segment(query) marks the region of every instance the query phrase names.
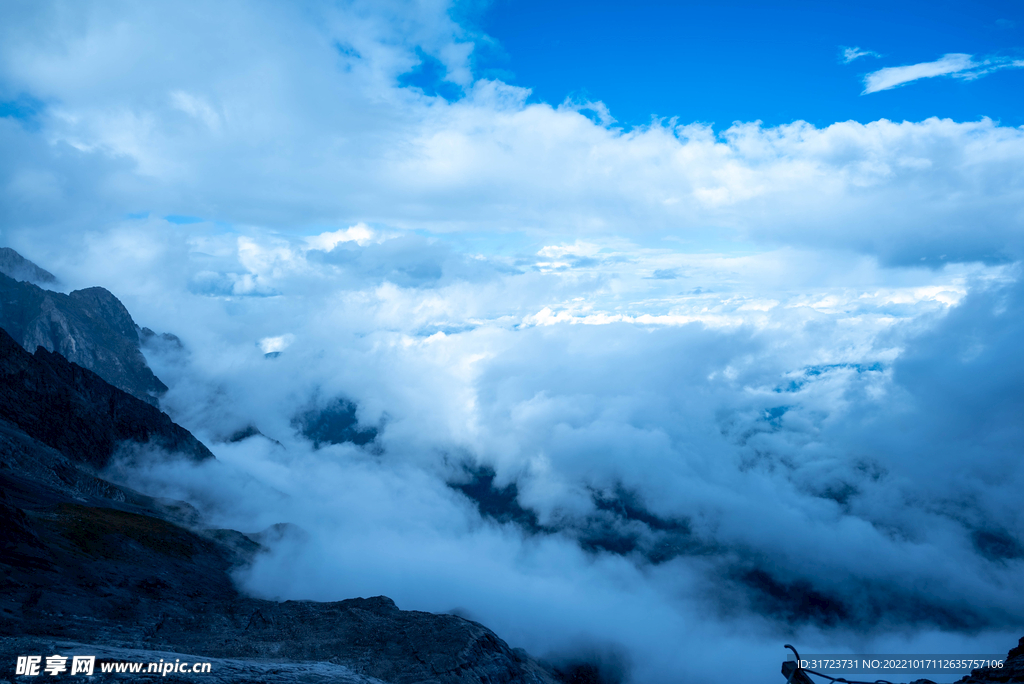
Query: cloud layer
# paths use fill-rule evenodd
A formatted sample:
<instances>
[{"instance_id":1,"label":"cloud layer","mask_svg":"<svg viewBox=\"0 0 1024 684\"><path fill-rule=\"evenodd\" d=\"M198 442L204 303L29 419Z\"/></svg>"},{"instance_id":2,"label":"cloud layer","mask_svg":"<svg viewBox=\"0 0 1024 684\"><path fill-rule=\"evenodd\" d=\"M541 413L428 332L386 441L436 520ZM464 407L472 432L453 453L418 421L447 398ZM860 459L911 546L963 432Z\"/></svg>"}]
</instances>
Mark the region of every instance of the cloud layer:
<instances>
[{"instance_id":1,"label":"cloud layer","mask_svg":"<svg viewBox=\"0 0 1024 684\"><path fill-rule=\"evenodd\" d=\"M842 122L820 129L801 122L769 129L750 122L719 131L670 119L627 130L595 122L577 105L530 104L527 91L495 81L468 79L472 42L442 11L385 6L374 11L356 4L313 12L255 6L226 6L200 23L174 5L111 9L43 3L9 18L0 58L3 98L38 103L23 118L0 118L0 141L10 152L0 170L3 217L11 242L44 226L110 223L130 214L197 217L227 225L253 225L305 234L366 223L398 229L580 237L627 234L645 243L675 237L698 249L735 240L856 250L892 262L1015 258L1019 251L1022 132L986 121ZM422 55L440 60L467 96L452 103L398 83ZM891 87L914 74L882 70L877 87ZM963 67L971 58L960 56L944 66L939 70Z\"/></svg>"},{"instance_id":2,"label":"cloud layer","mask_svg":"<svg viewBox=\"0 0 1024 684\"><path fill-rule=\"evenodd\" d=\"M165 296L138 295L131 305L142 322L175 330L191 350L187 358L153 351L150 359L171 388L165 407L214 446L221 463L214 474L160 462L125 476L144 491L187 498L219 524L253 530L287 520L306 532L285 540L241 581L264 596L325 599L385 592L406 608L461 611L494 627L514 643L555 658L589 650L623 654L634 681L672 681L683 670L698 680L713 675L713 665L688 663L695 653L744 652L736 666L753 681L772 681L779 639L797 638L827 649L933 649L1003 641L1024 609L1015 581L1024 529L1013 501L1021 482L1014 346L1021 294L1015 269L982 265L889 269L858 256L788 250L751 256L697 255L587 242L547 245L529 259L482 258L439 246L352 229L328 251L338 232L298 242L265 235L222 240L221 264L279 294L212 295L191 289L187 264L207 263L207 251L189 250L181 267L156 273ZM355 402L362 425L381 429L374 446L313 446L295 428L294 417L332 396ZM513 492L517 512L480 506L457 487L483 468L493 472L492 491ZM229 445L224 438L251 423L265 435ZM675 278L650 277L669 269Z\"/></svg>"}]
</instances>

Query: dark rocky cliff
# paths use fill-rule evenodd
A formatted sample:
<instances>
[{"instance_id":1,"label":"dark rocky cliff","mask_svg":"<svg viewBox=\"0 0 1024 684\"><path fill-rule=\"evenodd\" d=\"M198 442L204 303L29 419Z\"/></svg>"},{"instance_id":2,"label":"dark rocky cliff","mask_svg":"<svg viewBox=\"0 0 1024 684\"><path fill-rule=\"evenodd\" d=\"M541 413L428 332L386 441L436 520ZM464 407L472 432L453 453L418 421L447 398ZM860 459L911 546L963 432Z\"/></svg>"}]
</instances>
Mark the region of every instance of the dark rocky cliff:
<instances>
[{"instance_id":1,"label":"dark rocky cliff","mask_svg":"<svg viewBox=\"0 0 1024 684\"><path fill-rule=\"evenodd\" d=\"M31 268L50 275L24 259L19 269L0 269L0 326L29 352L41 347L93 371L111 384L153 405L168 388L152 373L141 352L139 328L121 302L107 290L97 287L78 290L67 294L51 291L10 276L9 272L29 277ZM19 258L15 251L4 248Z\"/></svg>"},{"instance_id":2,"label":"dark rocky cliff","mask_svg":"<svg viewBox=\"0 0 1024 684\"><path fill-rule=\"evenodd\" d=\"M105 467L121 442L128 441L148 444L198 460L213 458L212 453L189 432L174 423L158 409L109 384L96 374L40 347L34 355L27 352L5 331L0 330L0 417L21 429L28 435L77 461L99 469Z\"/></svg>"}]
</instances>

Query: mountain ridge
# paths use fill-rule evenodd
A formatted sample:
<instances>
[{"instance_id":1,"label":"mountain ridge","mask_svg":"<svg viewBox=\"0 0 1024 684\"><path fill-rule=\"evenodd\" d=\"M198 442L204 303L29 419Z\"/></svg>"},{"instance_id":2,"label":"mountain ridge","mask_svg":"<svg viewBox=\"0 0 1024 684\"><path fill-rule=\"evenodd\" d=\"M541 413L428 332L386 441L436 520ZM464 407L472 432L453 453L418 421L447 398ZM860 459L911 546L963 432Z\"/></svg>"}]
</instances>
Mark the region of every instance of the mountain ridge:
<instances>
[{"instance_id":1,"label":"mountain ridge","mask_svg":"<svg viewBox=\"0 0 1024 684\"><path fill-rule=\"evenodd\" d=\"M57 279L10 248L0 248L0 326L28 351L33 352L39 347L58 353L69 360L96 373L109 383L154 406L167 388L150 369L141 351L141 330L122 303L109 291L100 287L90 287L65 294L44 288L30 281L33 274L43 273L50 279L42 278L43 284L53 284Z\"/></svg>"},{"instance_id":2,"label":"mountain ridge","mask_svg":"<svg viewBox=\"0 0 1024 684\"><path fill-rule=\"evenodd\" d=\"M10 247L0 247L0 272L16 280L26 281L39 285L57 284L57 279L54 275L27 259Z\"/></svg>"}]
</instances>

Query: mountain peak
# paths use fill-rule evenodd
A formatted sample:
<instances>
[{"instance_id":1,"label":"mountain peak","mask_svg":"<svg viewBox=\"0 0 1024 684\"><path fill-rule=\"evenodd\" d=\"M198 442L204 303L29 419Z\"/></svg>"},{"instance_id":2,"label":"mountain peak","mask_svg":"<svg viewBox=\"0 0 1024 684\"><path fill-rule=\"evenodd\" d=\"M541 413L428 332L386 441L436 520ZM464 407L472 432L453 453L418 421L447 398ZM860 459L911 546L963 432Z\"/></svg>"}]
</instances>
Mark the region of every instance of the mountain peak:
<instances>
[{"instance_id":1,"label":"mountain peak","mask_svg":"<svg viewBox=\"0 0 1024 684\"><path fill-rule=\"evenodd\" d=\"M45 289L29 282L23 282L5 274L0 274L0 326L28 351L33 353L38 347L61 354L69 360L95 372L111 384L155 406L167 387L152 373L141 351L139 329L128 311L114 295L103 288L93 287L65 294Z\"/></svg>"},{"instance_id":2,"label":"mountain peak","mask_svg":"<svg viewBox=\"0 0 1024 684\"><path fill-rule=\"evenodd\" d=\"M0 252L0 272L16 280L30 282L39 285L53 285L57 283L56 277L27 259L10 247L1 247Z\"/></svg>"}]
</instances>

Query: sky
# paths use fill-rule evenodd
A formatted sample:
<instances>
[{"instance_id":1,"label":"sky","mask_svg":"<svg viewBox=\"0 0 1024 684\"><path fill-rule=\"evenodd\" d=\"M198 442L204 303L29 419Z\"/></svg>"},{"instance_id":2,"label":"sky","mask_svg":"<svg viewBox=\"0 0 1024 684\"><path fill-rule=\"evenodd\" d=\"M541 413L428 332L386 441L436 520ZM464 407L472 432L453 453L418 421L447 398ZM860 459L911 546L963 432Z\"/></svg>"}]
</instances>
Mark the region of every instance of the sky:
<instances>
[{"instance_id":1,"label":"sky","mask_svg":"<svg viewBox=\"0 0 1024 684\"><path fill-rule=\"evenodd\" d=\"M499 0L472 15L480 29L496 42L477 57L476 65L482 72L532 89L535 99L551 102L595 98L605 103L622 126L646 125L654 118L705 122L722 131L736 121L761 121L771 127L801 119L822 127L846 119L865 123L879 119L919 121L931 117L976 120L986 116L1016 127L1024 123L1021 113L1024 72L1009 70L990 78L966 81L969 70L914 83L913 89L896 87L865 94L865 76L883 70L939 61L947 54L971 55L973 62L1020 59L1024 19L1019 2L860 2L856 3L652 2L519 2Z\"/></svg>"},{"instance_id":2,"label":"sky","mask_svg":"<svg viewBox=\"0 0 1024 684\"><path fill-rule=\"evenodd\" d=\"M256 532L285 521L268 554L236 579L243 591L271 598L329 600L385 594L404 609L456 611L489 626L508 642L554 662L594 659L610 683L709 681L726 658L743 682L776 682L785 642L819 653L1004 653L1022 635L1024 545L1021 329L1024 198L1020 12L1010 3L783 7L658 5L394 2L219 3L11 2L0 13L0 240L59 277L63 290L103 285L123 301L139 325L179 336L183 347L152 342L144 353L169 390L160 407L210 446L218 461L198 468L161 453L131 453L109 476L145 492L191 501L212 525ZM299 431L302 417L338 404L353 405L362 428L379 431L373 444L316 445ZM488 489L504 510L483 509L465 493ZM226 438L250 424L263 434L233 444Z\"/></svg>"}]
</instances>

